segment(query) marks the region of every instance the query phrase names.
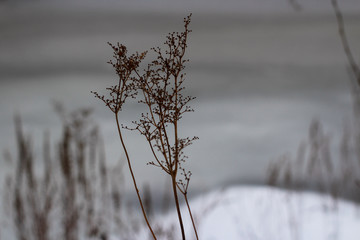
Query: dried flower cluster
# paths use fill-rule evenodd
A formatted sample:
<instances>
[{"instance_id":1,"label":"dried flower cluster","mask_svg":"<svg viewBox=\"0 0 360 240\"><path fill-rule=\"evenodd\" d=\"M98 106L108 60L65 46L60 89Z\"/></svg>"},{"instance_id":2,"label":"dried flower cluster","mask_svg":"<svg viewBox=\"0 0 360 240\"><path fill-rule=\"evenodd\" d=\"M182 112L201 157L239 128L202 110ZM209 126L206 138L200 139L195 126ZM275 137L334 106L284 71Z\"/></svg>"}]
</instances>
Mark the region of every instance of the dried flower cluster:
<instances>
[{"instance_id":1,"label":"dried flower cluster","mask_svg":"<svg viewBox=\"0 0 360 240\"><path fill-rule=\"evenodd\" d=\"M144 217L151 232L154 239L156 238L147 218L137 186L136 181L131 165L130 159L125 146L119 125L118 114L127 98L137 98L139 104L143 104L147 107L147 112L141 114L140 119L133 121L134 126L130 127L126 126L124 128L129 130L136 131L146 138L154 158L149 164L160 168L169 175L171 179L175 203L178 215L180 228L182 233L182 239L185 239L185 233L179 203L178 190L182 193L186 201L191 219L193 219L187 199L187 195L191 172L184 169L181 164L188 158L184 153L184 149L192 143L198 137L179 137L179 128L178 123L185 113L194 111L188 104L194 97L183 95L184 89L185 74L183 71L188 60L184 58L187 47L187 41L190 31L189 26L191 19L191 14L184 19L184 32L172 32L166 38L164 51L159 47L150 49L156 56L155 60L151 61L143 71L139 69L140 64L148 52L138 53L128 56L126 47L120 44L114 45L110 44L114 52L114 61L109 62L115 70L119 78L119 84L106 89L110 92L108 98L95 92L95 96L104 102L107 107L115 114L120 139L127 158L129 167ZM196 227L193 220L193 226L197 237Z\"/></svg>"},{"instance_id":2,"label":"dried flower cluster","mask_svg":"<svg viewBox=\"0 0 360 240\"><path fill-rule=\"evenodd\" d=\"M106 88L109 92L109 97L106 99L104 95L100 95L96 92L93 92L97 98L101 99L106 105L110 110L116 114L120 111L127 98L135 98L137 92L136 91L135 79L133 75L135 70L139 67L140 62L145 58L146 52L140 53L142 54L137 53L127 57L127 47L121 44L113 45L110 43L108 43L112 48L114 52L113 56L114 60L110 60L108 63L112 65L116 72L119 78L117 85Z\"/></svg>"}]
</instances>

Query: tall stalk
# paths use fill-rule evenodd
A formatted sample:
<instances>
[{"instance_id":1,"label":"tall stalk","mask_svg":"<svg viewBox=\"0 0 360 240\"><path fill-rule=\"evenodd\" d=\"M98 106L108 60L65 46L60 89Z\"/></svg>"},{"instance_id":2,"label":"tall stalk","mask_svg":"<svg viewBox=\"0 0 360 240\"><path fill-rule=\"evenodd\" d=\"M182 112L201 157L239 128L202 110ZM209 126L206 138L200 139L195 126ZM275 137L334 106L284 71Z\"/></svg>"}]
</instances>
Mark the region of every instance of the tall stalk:
<instances>
[{"instance_id":1,"label":"tall stalk","mask_svg":"<svg viewBox=\"0 0 360 240\"><path fill-rule=\"evenodd\" d=\"M194 97L183 95L185 75L183 71L188 60L184 59L185 51L187 48L187 36L192 31L188 29L191 19L191 13L188 17L184 18L184 32L172 32L167 36L165 44L166 48L164 52L160 47L150 49L158 56L146 66L148 67L141 72L139 69L139 64L144 58L147 52L127 56L127 51L125 46L118 43L116 46L110 44L114 51L115 62L109 62L115 69L119 79L118 85L107 88L110 92L110 97L106 98L94 92L95 96L102 100L116 115L116 121L119 135L128 163L131 175L134 185L145 220L155 240L156 239L148 220L142 202L131 165L130 159L121 134L118 118L118 113L121 109L127 97L135 97L139 92L142 98L138 98L138 103L145 104L148 112L142 113L139 120L133 121L134 127L125 126L124 128L137 131L146 138L154 158L149 164L158 167L168 174L172 184L172 188L176 210L178 217L182 239L186 240L184 225L181 212L178 190L184 195L197 237L196 229L187 199L187 190L191 174L185 170L182 165L188 157L184 155L184 149L192 143L197 137L191 137L180 138L179 135L178 123L184 113L193 112L193 109L187 105ZM182 170L181 176L177 173Z\"/></svg>"},{"instance_id":2,"label":"tall stalk","mask_svg":"<svg viewBox=\"0 0 360 240\"><path fill-rule=\"evenodd\" d=\"M179 178L178 169L184 171L186 177L191 176L181 167L187 158L182 151L193 142L198 137L188 138L179 138L179 132L178 123L184 113L194 111L187 104L195 98L183 95L185 75L183 71L188 60L184 59L185 51L187 47L187 40L188 34L192 31L187 28L190 22L191 14L184 21L185 30L179 33L175 32L169 34L165 43L166 48L164 52L160 47L152 49L157 56L156 60L151 62L143 75L140 75L137 71L137 87L142 93L143 98L139 102L147 106L148 112L142 114L140 120L134 122L136 127L131 130L138 130L145 137L149 144L155 160L148 163L158 167L167 173L171 179L171 183L177 215L178 215L179 225L183 240L186 239L184 226L179 202L178 185L182 183L181 176ZM186 183L190 179L184 179Z\"/></svg>"},{"instance_id":3,"label":"tall stalk","mask_svg":"<svg viewBox=\"0 0 360 240\"><path fill-rule=\"evenodd\" d=\"M184 197L188 210L192 223L195 234L197 240L199 240L199 239L196 226L195 223L192 213L188 200L187 195L188 194L184 194Z\"/></svg>"},{"instance_id":4,"label":"tall stalk","mask_svg":"<svg viewBox=\"0 0 360 240\"><path fill-rule=\"evenodd\" d=\"M141 197L137 185L136 180L131 164L130 158L122 136L118 115L121 110L123 105L128 98L135 98L137 93L133 79L132 75L141 62L145 58L146 52L139 54L137 53L127 57L127 48L123 45L119 44L113 45L109 43L109 45L113 48L114 54L114 61L110 60L108 63L112 65L116 72L119 78L117 85L107 88L110 96L107 98L103 95L101 95L96 92L92 92L95 96L97 98L103 101L108 108L115 114L116 123L120 140L125 153L129 169L137 196L141 209L144 218L148 228L151 233L152 237L156 240L157 239L147 217Z\"/></svg>"},{"instance_id":5,"label":"tall stalk","mask_svg":"<svg viewBox=\"0 0 360 240\"><path fill-rule=\"evenodd\" d=\"M142 213L146 222L147 225L154 239L157 239L148 220L146 212L144 208L140 194L137 185L135 176L133 172L131 163L128 152L123 139L120 127L118 118L118 114L115 114L117 128L118 130L118 134L123 148L125 153L129 169L133 181L134 187L135 188L139 203L141 207Z\"/></svg>"},{"instance_id":6,"label":"tall stalk","mask_svg":"<svg viewBox=\"0 0 360 240\"><path fill-rule=\"evenodd\" d=\"M174 176L172 176L172 185L174 197L177 213L180 227L182 236L182 239L185 240L186 238L184 228L181 212L180 206L179 204L179 200L177 192L176 183L176 177Z\"/></svg>"}]
</instances>

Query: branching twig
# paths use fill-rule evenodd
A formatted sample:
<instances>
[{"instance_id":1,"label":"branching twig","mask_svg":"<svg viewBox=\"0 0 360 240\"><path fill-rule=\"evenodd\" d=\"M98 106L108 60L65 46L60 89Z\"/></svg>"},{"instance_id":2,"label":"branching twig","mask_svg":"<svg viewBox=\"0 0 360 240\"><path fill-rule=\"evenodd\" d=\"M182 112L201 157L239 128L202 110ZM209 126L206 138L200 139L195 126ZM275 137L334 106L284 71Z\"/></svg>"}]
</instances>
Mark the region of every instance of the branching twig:
<instances>
[{"instance_id":1,"label":"branching twig","mask_svg":"<svg viewBox=\"0 0 360 240\"><path fill-rule=\"evenodd\" d=\"M146 52L140 53L142 54L137 53L130 56L127 55L127 49L124 45L118 44L116 46L109 43L109 45L113 48L114 54L114 61L110 60L108 63L112 65L116 72L119 78L118 84L107 89L109 92L109 96L108 98L103 95L101 95L96 92L92 92L96 97L103 101L108 108L115 114L116 124L121 144L125 153L129 169L137 196L145 221L154 239L157 239L147 217L147 215L137 185L135 176L132 167L129 155L122 136L118 115L122 109L123 105L129 97L134 99L137 93L136 87L133 76L134 70L138 68L140 63L145 58Z\"/></svg>"},{"instance_id":2,"label":"branching twig","mask_svg":"<svg viewBox=\"0 0 360 240\"><path fill-rule=\"evenodd\" d=\"M133 121L134 127L122 126L126 129L138 132L145 137L150 147L153 156L155 160L148 163L161 169L170 176L175 204L182 236L182 240L186 239L184 227L180 207L178 193L178 188L184 196L197 238L198 239L194 221L191 212L187 197L187 190L191 174L186 173L180 165L188 158L184 154L184 149L192 143L197 137L189 138L191 137L179 138L179 127L178 123L184 114L194 110L187 104L195 98L183 95L185 76L183 71L188 60L184 58L187 47L187 41L188 35L191 31L188 27L191 20L191 13L188 17L184 18L184 31L170 33L167 37L165 43L165 52L159 47L150 49L155 53L156 57L141 73L138 66L145 56L146 52L140 54L136 53L128 57L126 47L120 44L116 46L110 44L114 51L114 55L115 61L108 62L114 67L119 78L118 84L107 89L110 96L107 98L94 92L95 96L104 102L107 107L115 114L117 127L120 138L128 163L130 171L138 197L144 217L155 240L156 238L148 221L137 186L131 164L119 126L118 113L128 97L134 98L139 93L138 103L146 105L147 113L142 113L139 120ZM184 184L178 178L179 169L183 171L182 175L184 176L185 180ZM182 189L178 187L181 185Z\"/></svg>"}]
</instances>

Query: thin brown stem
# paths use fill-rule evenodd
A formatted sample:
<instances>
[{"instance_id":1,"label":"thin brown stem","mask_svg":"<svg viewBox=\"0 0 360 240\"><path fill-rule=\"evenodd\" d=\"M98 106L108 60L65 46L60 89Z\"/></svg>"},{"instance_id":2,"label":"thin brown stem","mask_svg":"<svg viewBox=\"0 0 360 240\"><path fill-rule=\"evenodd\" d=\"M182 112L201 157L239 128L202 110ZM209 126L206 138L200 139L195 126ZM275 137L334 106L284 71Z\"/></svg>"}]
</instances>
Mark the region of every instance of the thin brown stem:
<instances>
[{"instance_id":1,"label":"thin brown stem","mask_svg":"<svg viewBox=\"0 0 360 240\"><path fill-rule=\"evenodd\" d=\"M166 154L165 145L163 141L162 131L161 130L162 128L157 124L155 123L157 122L154 115L150 99L151 99L150 93L146 91L143 91L144 98L147 105L148 106L151 117L151 119L153 122L154 126L158 129L159 133L159 138L161 143L162 151L164 158L169 167L170 165L171 167L171 157L170 150L168 147L169 154L169 158ZM147 88L150 89L150 88L147 82L145 82ZM166 134L166 129L163 124L163 126L162 126ZM139 73L138 76L140 76ZM148 141L151 142L151 141L152 140ZM152 147L151 143L150 144ZM170 170L170 167L169 168Z\"/></svg>"},{"instance_id":2,"label":"thin brown stem","mask_svg":"<svg viewBox=\"0 0 360 240\"><path fill-rule=\"evenodd\" d=\"M335 13L338 26L338 30L342 43L343 48L350 66L355 76L358 85L360 85L360 71L359 67L356 62L351 51L346 34L345 30L345 26L343 16L338 5L337 0L331 0L332 5Z\"/></svg>"},{"instance_id":3,"label":"thin brown stem","mask_svg":"<svg viewBox=\"0 0 360 240\"><path fill-rule=\"evenodd\" d=\"M179 159L178 158L179 154L178 137L178 127L177 129L178 114L177 109L175 110L174 125L175 149L175 157L174 161L175 167L174 173L175 171L175 176L176 176L178 168L178 163ZM178 102L178 87L177 76L174 77L175 85L175 104L174 104L177 108Z\"/></svg>"},{"instance_id":4,"label":"thin brown stem","mask_svg":"<svg viewBox=\"0 0 360 240\"><path fill-rule=\"evenodd\" d=\"M170 172L168 170L169 167L167 165L167 168L161 163L157 156L150 140L148 140L149 145L154 157L156 161L159 165L166 173L170 174Z\"/></svg>"},{"instance_id":5,"label":"thin brown stem","mask_svg":"<svg viewBox=\"0 0 360 240\"><path fill-rule=\"evenodd\" d=\"M171 166L172 159L171 156L171 149L169 139L167 134L166 127L164 122L164 120L165 122L164 117L162 117L161 120L160 125L161 123L161 128L164 129L164 136L168 150L169 155L168 159L169 157L169 166ZM161 115L162 116L164 116L163 112L162 114L162 109L160 105L159 108ZM164 144L163 141L162 144ZM162 140L162 135L161 138Z\"/></svg>"},{"instance_id":6,"label":"thin brown stem","mask_svg":"<svg viewBox=\"0 0 360 240\"><path fill-rule=\"evenodd\" d=\"M172 185L174 197L177 213L179 221L181 231L182 235L182 239L184 240L186 239L185 234L181 212L180 208L178 195L177 193L177 189L176 176L174 175L172 175Z\"/></svg>"},{"instance_id":7,"label":"thin brown stem","mask_svg":"<svg viewBox=\"0 0 360 240\"><path fill-rule=\"evenodd\" d=\"M136 192L141 208L144 218L149 229L152 235L155 240L157 239L151 227L146 214L142 201L139 191L137 186L136 181L132 168L129 156L124 142L122 136L119 123L118 116L119 115L115 114L116 121L119 137L127 159L128 165Z\"/></svg>"},{"instance_id":8,"label":"thin brown stem","mask_svg":"<svg viewBox=\"0 0 360 240\"><path fill-rule=\"evenodd\" d=\"M195 223L192 213L188 200L187 195L187 193L183 193L184 197L188 210L192 223L193 227L196 237L197 240L199 240L199 239Z\"/></svg>"},{"instance_id":9,"label":"thin brown stem","mask_svg":"<svg viewBox=\"0 0 360 240\"><path fill-rule=\"evenodd\" d=\"M173 185L172 185L174 193L175 202L177 210L177 212L183 240L185 240L185 235L183 223L180 209L178 196L177 193L177 187L176 178L178 169L179 155L179 146L178 139L177 116L178 113L175 113L174 123L175 151L175 158L173 163L175 166L175 168L171 168L172 174L172 181ZM178 100L178 91L177 80L177 76L175 76L175 106L177 106Z\"/></svg>"}]
</instances>

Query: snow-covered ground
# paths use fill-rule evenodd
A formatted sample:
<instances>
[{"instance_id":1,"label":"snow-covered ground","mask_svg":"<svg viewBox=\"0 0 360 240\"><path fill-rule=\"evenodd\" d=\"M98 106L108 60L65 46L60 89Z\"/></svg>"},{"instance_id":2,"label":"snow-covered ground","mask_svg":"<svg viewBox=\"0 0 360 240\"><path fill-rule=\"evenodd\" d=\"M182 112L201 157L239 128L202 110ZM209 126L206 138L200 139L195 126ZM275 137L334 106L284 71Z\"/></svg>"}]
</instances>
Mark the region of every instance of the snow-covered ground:
<instances>
[{"instance_id":1,"label":"snow-covered ground","mask_svg":"<svg viewBox=\"0 0 360 240\"><path fill-rule=\"evenodd\" d=\"M304 193L266 187L255 187L234 187L212 192L191 201L191 206L196 219L200 239L205 240L292 240L310 239L323 240L358 240L360 235L360 205L342 200L335 201L330 197L314 193ZM174 239L180 239L175 212L172 212L165 216L159 216L153 225L162 226L162 231L175 233ZM189 219L185 219L188 239L195 239ZM136 239L147 239L147 228L138 235ZM170 239L167 235L158 239ZM184 216L187 208L183 208Z\"/></svg>"}]
</instances>

